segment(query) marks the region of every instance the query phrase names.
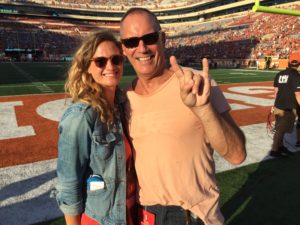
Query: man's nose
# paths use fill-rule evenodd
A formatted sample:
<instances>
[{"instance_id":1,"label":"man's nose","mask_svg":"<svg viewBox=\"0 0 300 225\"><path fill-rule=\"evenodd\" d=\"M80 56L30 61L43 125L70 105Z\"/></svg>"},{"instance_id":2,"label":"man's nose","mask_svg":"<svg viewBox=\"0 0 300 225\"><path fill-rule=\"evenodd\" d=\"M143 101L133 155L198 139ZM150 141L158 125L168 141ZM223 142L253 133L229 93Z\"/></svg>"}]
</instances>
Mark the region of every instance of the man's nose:
<instances>
[{"instance_id":1,"label":"man's nose","mask_svg":"<svg viewBox=\"0 0 300 225\"><path fill-rule=\"evenodd\" d=\"M139 40L139 42L138 47L137 47L140 52L144 52L147 51L148 47L147 46L144 42L143 40Z\"/></svg>"}]
</instances>

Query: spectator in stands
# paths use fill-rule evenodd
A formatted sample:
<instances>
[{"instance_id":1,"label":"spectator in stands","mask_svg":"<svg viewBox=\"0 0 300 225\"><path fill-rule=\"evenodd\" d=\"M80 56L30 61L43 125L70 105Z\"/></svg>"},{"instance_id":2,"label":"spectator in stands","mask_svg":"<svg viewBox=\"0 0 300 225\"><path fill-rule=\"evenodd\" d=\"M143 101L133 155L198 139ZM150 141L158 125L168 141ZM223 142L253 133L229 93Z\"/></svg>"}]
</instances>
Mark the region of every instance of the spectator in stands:
<instances>
[{"instance_id":1,"label":"spectator in stands","mask_svg":"<svg viewBox=\"0 0 300 225\"><path fill-rule=\"evenodd\" d=\"M57 200L60 208L64 214L67 225L89 225L126 224L133 225L133 218L135 205L135 175L132 162L131 146L125 131L122 127L122 107L126 99L118 87L123 71L123 58L121 45L110 32L98 31L86 38L75 54L73 62L69 70L68 77L65 87L67 94L72 98L72 103L63 115L59 125L59 137L57 171L58 178L57 191Z\"/></svg>"},{"instance_id":2,"label":"spectator in stands","mask_svg":"<svg viewBox=\"0 0 300 225\"><path fill-rule=\"evenodd\" d=\"M274 82L275 102L273 107L275 118L275 132L273 137L273 141L272 148L270 152L270 156L275 157L281 157L293 154L283 144L283 139L286 132L291 133L293 128L296 116L296 110L299 106L300 102L300 75L297 70L300 64L300 60L293 59L291 58L287 69L278 73L275 77Z\"/></svg>"},{"instance_id":3,"label":"spectator in stands","mask_svg":"<svg viewBox=\"0 0 300 225\"><path fill-rule=\"evenodd\" d=\"M159 22L153 13L144 8L131 8L121 19L120 34L124 53L134 68L137 74L137 78L127 90L127 95L129 99L128 110L128 121L129 131L134 147L135 163L139 184L139 202L143 211L140 221L146 224L172 224L176 225L193 224L219 225L224 223L219 207L219 190L216 183L213 156L213 149L231 163L240 164L246 157L244 136L228 113L229 106L217 85L208 75L208 59L203 59L203 72L182 69L177 63L174 56L170 60L172 67L168 67L164 54L165 34L161 29Z\"/></svg>"}]
</instances>

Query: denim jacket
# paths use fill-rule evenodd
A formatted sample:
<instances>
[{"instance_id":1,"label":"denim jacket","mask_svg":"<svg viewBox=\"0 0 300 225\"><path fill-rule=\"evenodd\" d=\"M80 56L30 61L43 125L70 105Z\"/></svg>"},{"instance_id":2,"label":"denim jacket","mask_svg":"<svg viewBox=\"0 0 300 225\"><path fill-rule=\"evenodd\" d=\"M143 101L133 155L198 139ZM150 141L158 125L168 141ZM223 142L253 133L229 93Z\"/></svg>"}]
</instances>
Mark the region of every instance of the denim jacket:
<instances>
[{"instance_id":1,"label":"denim jacket","mask_svg":"<svg viewBox=\"0 0 300 225\"><path fill-rule=\"evenodd\" d=\"M59 206L64 214L75 215L80 214L83 212L98 222L102 225L126 225L126 160L122 126L120 120L117 121L114 129L108 130L107 126L98 119L98 113L89 106L83 103L73 103L65 112L59 124L59 134L57 172L58 177L56 198ZM104 181L104 188L91 191L87 190L87 180L92 175L101 175Z\"/></svg>"}]
</instances>

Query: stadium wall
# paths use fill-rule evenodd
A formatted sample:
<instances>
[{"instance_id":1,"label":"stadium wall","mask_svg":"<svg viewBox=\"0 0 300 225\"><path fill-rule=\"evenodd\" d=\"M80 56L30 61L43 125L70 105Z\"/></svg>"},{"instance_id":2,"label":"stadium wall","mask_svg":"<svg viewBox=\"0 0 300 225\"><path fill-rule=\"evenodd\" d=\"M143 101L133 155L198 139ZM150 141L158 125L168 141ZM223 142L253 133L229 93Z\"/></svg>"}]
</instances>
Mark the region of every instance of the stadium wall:
<instances>
[{"instance_id":1,"label":"stadium wall","mask_svg":"<svg viewBox=\"0 0 300 225\"><path fill-rule=\"evenodd\" d=\"M267 68L267 64L265 59L213 59L213 63L212 61L211 66L213 68L255 68L261 70L266 69L272 69L281 70L285 69L288 65L288 60L286 59L272 59L270 64L268 68Z\"/></svg>"}]
</instances>

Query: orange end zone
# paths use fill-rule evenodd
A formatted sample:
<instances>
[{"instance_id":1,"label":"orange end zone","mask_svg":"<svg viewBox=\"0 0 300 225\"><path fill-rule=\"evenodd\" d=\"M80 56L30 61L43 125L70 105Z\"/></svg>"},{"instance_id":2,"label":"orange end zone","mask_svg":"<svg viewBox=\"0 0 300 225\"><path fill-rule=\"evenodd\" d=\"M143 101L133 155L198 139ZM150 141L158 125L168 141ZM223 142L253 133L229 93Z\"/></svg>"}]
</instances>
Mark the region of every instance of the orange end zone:
<instances>
[{"instance_id":1,"label":"orange end zone","mask_svg":"<svg viewBox=\"0 0 300 225\"><path fill-rule=\"evenodd\" d=\"M2 119L5 127L0 127L0 168L9 166L22 164L57 158L58 126L58 120L49 119L37 112L37 109L42 105L49 105L55 101L64 99L64 94L52 94L50 95L39 95L17 96L0 97L0 109L5 108L7 120ZM273 101L272 82L258 82L253 83L222 85L220 86L233 109L231 113L238 125L241 126L260 123L265 123ZM28 128L32 132L19 138L16 132L9 132L10 127L16 131L22 128ZM52 104L49 111L54 114L60 114L63 108L62 105L56 104ZM12 124L5 126L5 123L14 123L5 121L11 121L14 117L17 124ZM238 104L238 108L233 108L237 106Z\"/></svg>"}]
</instances>

